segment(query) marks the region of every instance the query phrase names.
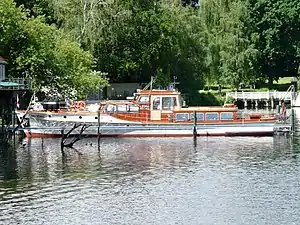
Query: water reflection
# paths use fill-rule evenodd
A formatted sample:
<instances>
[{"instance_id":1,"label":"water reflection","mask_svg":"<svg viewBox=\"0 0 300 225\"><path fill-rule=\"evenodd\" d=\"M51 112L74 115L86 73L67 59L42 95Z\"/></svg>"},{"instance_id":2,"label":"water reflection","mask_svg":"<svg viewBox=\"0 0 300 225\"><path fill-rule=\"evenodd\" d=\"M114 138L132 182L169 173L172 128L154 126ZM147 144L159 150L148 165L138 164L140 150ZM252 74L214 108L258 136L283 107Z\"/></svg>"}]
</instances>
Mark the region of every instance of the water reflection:
<instances>
[{"instance_id":1,"label":"water reflection","mask_svg":"<svg viewBox=\"0 0 300 225\"><path fill-rule=\"evenodd\" d=\"M0 182L0 223L7 224L69 224L75 222L81 224L220 224L247 224L245 221L253 221L249 224L293 224L300 215L296 205L299 200L300 186L297 178L300 171L299 151L300 137L288 138L280 136L259 138L239 137L230 138L223 137L179 138L115 139L101 139L99 145L97 139L84 139L76 144L77 151L68 148L62 157L59 139L25 139L18 143L16 147L2 148L0 152L1 161ZM282 208L290 210L282 212Z\"/></svg>"},{"instance_id":2,"label":"water reflection","mask_svg":"<svg viewBox=\"0 0 300 225\"><path fill-rule=\"evenodd\" d=\"M289 138L280 136L273 138L269 137L261 138L250 138L242 137L236 138L220 137L216 138L212 137L206 137L194 139L187 138L159 139L104 139L100 141L100 151L98 151L98 143L93 139L82 140L77 146L78 151L71 149L65 149L66 155L63 157L60 150L60 146L56 139L25 139L25 147L21 146L16 151L12 148L1 150L1 174L2 180L12 180L17 179L26 182L46 182L58 178L71 177L78 178L79 175L83 178L92 174L97 176L110 174L111 179L115 176L128 176L149 170L166 169L188 166L196 160L214 162L230 165L248 166L272 163L290 158L297 160L299 153L299 148L294 148L300 144L299 137Z\"/></svg>"}]
</instances>

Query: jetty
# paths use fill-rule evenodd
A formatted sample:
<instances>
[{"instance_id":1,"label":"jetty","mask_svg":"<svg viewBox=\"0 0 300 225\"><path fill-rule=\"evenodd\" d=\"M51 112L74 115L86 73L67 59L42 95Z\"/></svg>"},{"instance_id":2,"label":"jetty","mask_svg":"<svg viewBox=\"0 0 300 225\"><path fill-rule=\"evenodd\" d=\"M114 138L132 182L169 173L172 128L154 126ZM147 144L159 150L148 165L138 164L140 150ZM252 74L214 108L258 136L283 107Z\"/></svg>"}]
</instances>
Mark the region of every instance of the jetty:
<instances>
[{"instance_id":1,"label":"jetty","mask_svg":"<svg viewBox=\"0 0 300 225\"><path fill-rule=\"evenodd\" d=\"M6 70L7 60L0 56L0 125L1 123L0 130L0 135L6 139L7 135L12 132L18 123L16 117L15 112L18 102L18 98L26 91L31 90L32 86L32 80L29 78L6 78Z\"/></svg>"},{"instance_id":2,"label":"jetty","mask_svg":"<svg viewBox=\"0 0 300 225\"><path fill-rule=\"evenodd\" d=\"M288 103L293 107L300 107L300 97L299 93L295 90L295 86L291 85L288 90L283 92L281 91L256 92L246 92L242 91L228 92L226 94L226 98L233 98L236 102L240 101L244 103L244 108L247 108L249 106L253 106L257 108L262 105L267 108L271 107L272 108L274 109L281 101Z\"/></svg>"}]
</instances>

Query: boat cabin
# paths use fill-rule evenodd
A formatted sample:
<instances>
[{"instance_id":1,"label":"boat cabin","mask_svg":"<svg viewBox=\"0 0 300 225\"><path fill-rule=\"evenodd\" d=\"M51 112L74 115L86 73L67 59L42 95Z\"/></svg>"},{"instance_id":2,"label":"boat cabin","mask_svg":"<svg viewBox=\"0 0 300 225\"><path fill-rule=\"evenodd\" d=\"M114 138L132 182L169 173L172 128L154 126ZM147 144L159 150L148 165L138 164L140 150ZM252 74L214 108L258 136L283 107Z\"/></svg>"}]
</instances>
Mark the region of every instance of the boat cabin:
<instances>
[{"instance_id":1,"label":"boat cabin","mask_svg":"<svg viewBox=\"0 0 300 225\"><path fill-rule=\"evenodd\" d=\"M234 105L228 105L212 107L192 107L182 108L182 101L180 92L173 90L141 90L141 91L136 92L132 101L108 101L103 104L100 112L108 114L116 118L130 121L143 122L172 122L189 123L193 122L195 115L198 122L205 121L228 121L237 119L237 107Z\"/></svg>"}]
</instances>

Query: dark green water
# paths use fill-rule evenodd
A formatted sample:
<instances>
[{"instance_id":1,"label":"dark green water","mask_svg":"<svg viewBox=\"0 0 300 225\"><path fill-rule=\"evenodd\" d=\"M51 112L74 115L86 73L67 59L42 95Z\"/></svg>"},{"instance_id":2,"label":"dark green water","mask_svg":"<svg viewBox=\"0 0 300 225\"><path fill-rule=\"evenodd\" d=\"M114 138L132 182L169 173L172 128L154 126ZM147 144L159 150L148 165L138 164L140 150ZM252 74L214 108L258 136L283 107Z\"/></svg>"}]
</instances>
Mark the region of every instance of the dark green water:
<instances>
[{"instance_id":1,"label":"dark green water","mask_svg":"<svg viewBox=\"0 0 300 225\"><path fill-rule=\"evenodd\" d=\"M0 155L0 224L159 224L186 224L191 225L230 224L261 224L266 225L299 224L300 210L300 137L296 136L294 139L282 137L250 138L230 138L220 137L198 138L196 142L189 138L157 139L109 139L101 140L99 153L97 139L88 139L80 141L76 146L80 153L68 149L66 156L62 158L59 139L25 139L13 149L1 147Z\"/></svg>"}]
</instances>

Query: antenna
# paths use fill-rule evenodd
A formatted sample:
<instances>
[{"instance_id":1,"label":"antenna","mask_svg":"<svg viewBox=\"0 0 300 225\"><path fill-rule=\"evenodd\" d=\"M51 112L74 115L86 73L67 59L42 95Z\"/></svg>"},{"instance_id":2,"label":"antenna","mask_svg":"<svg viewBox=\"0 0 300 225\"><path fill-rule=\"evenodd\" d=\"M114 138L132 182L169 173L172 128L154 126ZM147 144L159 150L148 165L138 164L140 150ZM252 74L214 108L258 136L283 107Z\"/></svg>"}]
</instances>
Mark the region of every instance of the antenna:
<instances>
[{"instance_id":1,"label":"antenna","mask_svg":"<svg viewBox=\"0 0 300 225\"><path fill-rule=\"evenodd\" d=\"M173 76L173 89L175 89L176 84L180 84L180 82L176 82L177 78L177 76Z\"/></svg>"}]
</instances>

